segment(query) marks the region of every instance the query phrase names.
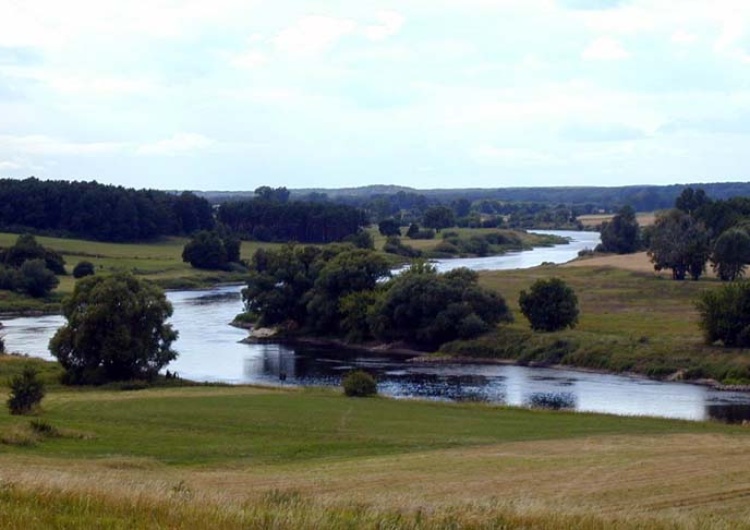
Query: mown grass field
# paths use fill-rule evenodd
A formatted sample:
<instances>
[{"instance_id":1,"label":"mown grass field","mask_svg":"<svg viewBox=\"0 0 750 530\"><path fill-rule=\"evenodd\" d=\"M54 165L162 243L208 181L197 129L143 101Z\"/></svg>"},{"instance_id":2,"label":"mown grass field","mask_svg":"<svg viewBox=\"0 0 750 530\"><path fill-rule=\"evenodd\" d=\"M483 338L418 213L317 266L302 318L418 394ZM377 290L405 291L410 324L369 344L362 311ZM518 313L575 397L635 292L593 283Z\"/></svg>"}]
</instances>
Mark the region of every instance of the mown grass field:
<instances>
[{"instance_id":1,"label":"mown grass field","mask_svg":"<svg viewBox=\"0 0 750 530\"><path fill-rule=\"evenodd\" d=\"M133 391L52 389L38 417L16 417L0 411L0 528L266 528L270 529L365 528L482 528L603 529L750 528L750 459L744 458L750 448L750 429L717 424L512 409L476 404L452 404L382 399L350 399L330 390L284 390L263 388L194 386ZM52 434L40 435L29 426L32 419L51 426ZM24 360L6 360L4 374L18 368Z\"/></svg>"}]
</instances>

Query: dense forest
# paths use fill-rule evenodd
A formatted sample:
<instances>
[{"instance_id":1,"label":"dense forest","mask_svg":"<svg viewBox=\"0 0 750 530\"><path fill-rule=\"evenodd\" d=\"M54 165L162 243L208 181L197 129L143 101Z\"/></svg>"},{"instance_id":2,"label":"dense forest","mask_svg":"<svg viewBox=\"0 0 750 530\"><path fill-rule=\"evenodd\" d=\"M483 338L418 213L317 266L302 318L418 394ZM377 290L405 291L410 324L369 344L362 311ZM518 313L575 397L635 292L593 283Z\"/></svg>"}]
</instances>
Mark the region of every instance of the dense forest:
<instances>
[{"instance_id":1,"label":"dense forest","mask_svg":"<svg viewBox=\"0 0 750 530\"><path fill-rule=\"evenodd\" d=\"M355 234L369 223L363 211L347 205L298 201L287 202L276 198L266 198L261 192L257 199L246 201L235 201L222 204L217 212L218 219L224 226L244 239L263 241L293 241L309 243L325 243L338 241Z\"/></svg>"},{"instance_id":2,"label":"dense forest","mask_svg":"<svg viewBox=\"0 0 750 530\"><path fill-rule=\"evenodd\" d=\"M114 242L126 242L151 240L166 235L178 235L189 234L197 230L212 228L214 223L212 208L207 200L189 192L175 194L153 190L139 190L90 182L46 181L31 178L23 180L0 179L0 230L16 232L32 231L38 233Z\"/></svg>"}]
</instances>

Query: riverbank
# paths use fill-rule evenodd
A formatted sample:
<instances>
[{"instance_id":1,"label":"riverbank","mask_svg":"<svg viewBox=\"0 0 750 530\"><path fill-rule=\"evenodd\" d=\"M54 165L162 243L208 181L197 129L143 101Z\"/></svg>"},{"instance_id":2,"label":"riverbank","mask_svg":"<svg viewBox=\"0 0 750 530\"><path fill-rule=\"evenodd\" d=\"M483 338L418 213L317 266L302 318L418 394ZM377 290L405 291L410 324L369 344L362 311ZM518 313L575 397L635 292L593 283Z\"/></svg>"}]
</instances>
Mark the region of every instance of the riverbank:
<instances>
[{"instance_id":1,"label":"riverbank","mask_svg":"<svg viewBox=\"0 0 750 530\"><path fill-rule=\"evenodd\" d=\"M750 451L750 430L740 426L631 417L515 409L477 404L452 404L406 400L345 398L339 390L204 386L117 391L112 389L51 387L40 413L32 418L0 414L0 528L36 529L63 526L67 528L122 527L311 529L316 528L405 528L427 530L450 527L470 528L615 529L750 528L743 484L750 483L750 462L736 456Z\"/></svg>"}]
</instances>

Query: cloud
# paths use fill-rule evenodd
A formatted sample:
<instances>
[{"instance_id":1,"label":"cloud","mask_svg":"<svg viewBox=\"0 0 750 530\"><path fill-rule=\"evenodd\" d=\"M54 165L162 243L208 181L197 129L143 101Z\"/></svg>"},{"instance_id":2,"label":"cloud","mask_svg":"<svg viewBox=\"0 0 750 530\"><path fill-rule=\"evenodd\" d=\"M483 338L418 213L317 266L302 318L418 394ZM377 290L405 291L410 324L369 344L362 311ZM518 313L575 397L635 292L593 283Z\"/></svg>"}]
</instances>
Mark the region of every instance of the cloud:
<instances>
[{"instance_id":1,"label":"cloud","mask_svg":"<svg viewBox=\"0 0 750 530\"><path fill-rule=\"evenodd\" d=\"M698 36L683 29L679 29L672 34L671 38L671 42L680 45L686 45L694 43L698 38Z\"/></svg>"},{"instance_id":2,"label":"cloud","mask_svg":"<svg viewBox=\"0 0 750 530\"><path fill-rule=\"evenodd\" d=\"M579 142L615 142L635 140L646 137L645 133L640 129L622 124L570 124L563 127L560 132L561 139Z\"/></svg>"},{"instance_id":3,"label":"cloud","mask_svg":"<svg viewBox=\"0 0 750 530\"><path fill-rule=\"evenodd\" d=\"M564 161L553 154L530 148L508 147L496 147L491 145L483 144L471 149L469 155L478 162L505 165L531 166L546 165L557 165Z\"/></svg>"},{"instance_id":4,"label":"cloud","mask_svg":"<svg viewBox=\"0 0 750 530\"><path fill-rule=\"evenodd\" d=\"M616 8L626 4L629 0L558 0L558 3L565 8L577 10L604 10Z\"/></svg>"},{"instance_id":5,"label":"cloud","mask_svg":"<svg viewBox=\"0 0 750 530\"><path fill-rule=\"evenodd\" d=\"M154 142L141 145L136 149L136 153L142 155L162 155L171 156L201 151L211 147L217 143L215 141L201 134L189 133L177 133L170 138Z\"/></svg>"},{"instance_id":6,"label":"cloud","mask_svg":"<svg viewBox=\"0 0 750 530\"><path fill-rule=\"evenodd\" d=\"M357 26L353 20L349 19L315 15L303 17L290 26L279 32L274 39L274 44L279 51L295 57L310 57L323 53L332 47L343 37L354 32Z\"/></svg>"},{"instance_id":7,"label":"cloud","mask_svg":"<svg viewBox=\"0 0 750 530\"><path fill-rule=\"evenodd\" d=\"M364 35L370 40L375 41L382 41L398 33L401 29L405 21L405 17L399 13L394 11L379 11L376 16L380 24L365 27L363 31Z\"/></svg>"},{"instance_id":8,"label":"cloud","mask_svg":"<svg viewBox=\"0 0 750 530\"><path fill-rule=\"evenodd\" d=\"M619 41L610 37L600 37L590 43L588 47L583 51L581 56L584 60L595 61L607 61L627 59L631 55L623 47Z\"/></svg>"},{"instance_id":9,"label":"cloud","mask_svg":"<svg viewBox=\"0 0 750 530\"><path fill-rule=\"evenodd\" d=\"M263 52L256 50L249 50L241 54L232 57L230 61L233 66L243 69L254 69L266 65L269 61L268 56Z\"/></svg>"},{"instance_id":10,"label":"cloud","mask_svg":"<svg viewBox=\"0 0 750 530\"><path fill-rule=\"evenodd\" d=\"M73 142L44 135L28 135L24 136L0 135L0 149L6 149L18 153L44 155L88 155L114 153L122 151L126 144L115 142Z\"/></svg>"}]
</instances>

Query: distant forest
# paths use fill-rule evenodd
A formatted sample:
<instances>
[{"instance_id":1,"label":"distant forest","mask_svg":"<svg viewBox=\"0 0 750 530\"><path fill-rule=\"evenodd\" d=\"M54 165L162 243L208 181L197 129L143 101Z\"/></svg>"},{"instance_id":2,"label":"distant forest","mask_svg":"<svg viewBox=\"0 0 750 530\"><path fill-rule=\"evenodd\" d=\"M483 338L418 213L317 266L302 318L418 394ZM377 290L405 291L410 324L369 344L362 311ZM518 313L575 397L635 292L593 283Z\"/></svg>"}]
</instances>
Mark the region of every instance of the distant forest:
<instances>
[{"instance_id":1,"label":"distant forest","mask_svg":"<svg viewBox=\"0 0 750 530\"><path fill-rule=\"evenodd\" d=\"M176 194L153 190L138 190L89 182L46 181L30 178L24 180L0 179L0 230L16 232L32 231L36 233L114 242L148 241L166 235L186 235L202 229L211 229L214 224L212 207L207 200L189 192Z\"/></svg>"},{"instance_id":2,"label":"distant forest","mask_svg":"<svg viewBox=\"0 0 750 530\"><path fill-rule=\"evenodd\" d=\"M452 189L421 190L399 186L375 185L356 188L326 189L315 188L290 190L291 199L338 202L362 207L379 199L409 203L410 207L418 203L421 210L436 204L447 204L462 199L470 201L496 201L500 203L533 203L541 205L565 205L574 209L578 215L599 212L614 213L626 204L637 211L648 212L672 207L676 198L687 188L702 189L713 199L727 199L738 196L750 196L750 182L727 182L722 183L697 183L660 186L654 185L640 185L617 187L550 187L518 188ZM230 192L208 191L196 193L215 204L254 196L254 192Z\"/></svg>"},{"instance_id":3,"label":"distant forest","mask_svg":"<svg viewBox=\"0 0 750 530\"><path fill-rule=\"evenodd\" d=\"M262 186L249 192L182 192L133 189L90 182L46 181L31 178L23 180L0 179L0 230L119 242L149 241L164 236L188 235L218 227L243 239L266 241L296 241L302 243L323 243L342 240L358 234L367 224L387 221L397 227L427 228L434 231L446 227L562 228L567 229L582 228L577 216L593 213L612 213L627 205L638 211L654 211L670 208L688 185L653 186L533 188L420 190L395 186L376 186L331 190L314 189L292 190ZM750 183L709 183L691 185L717 201L750 195Z\"/></svg>"}]
</instances>

